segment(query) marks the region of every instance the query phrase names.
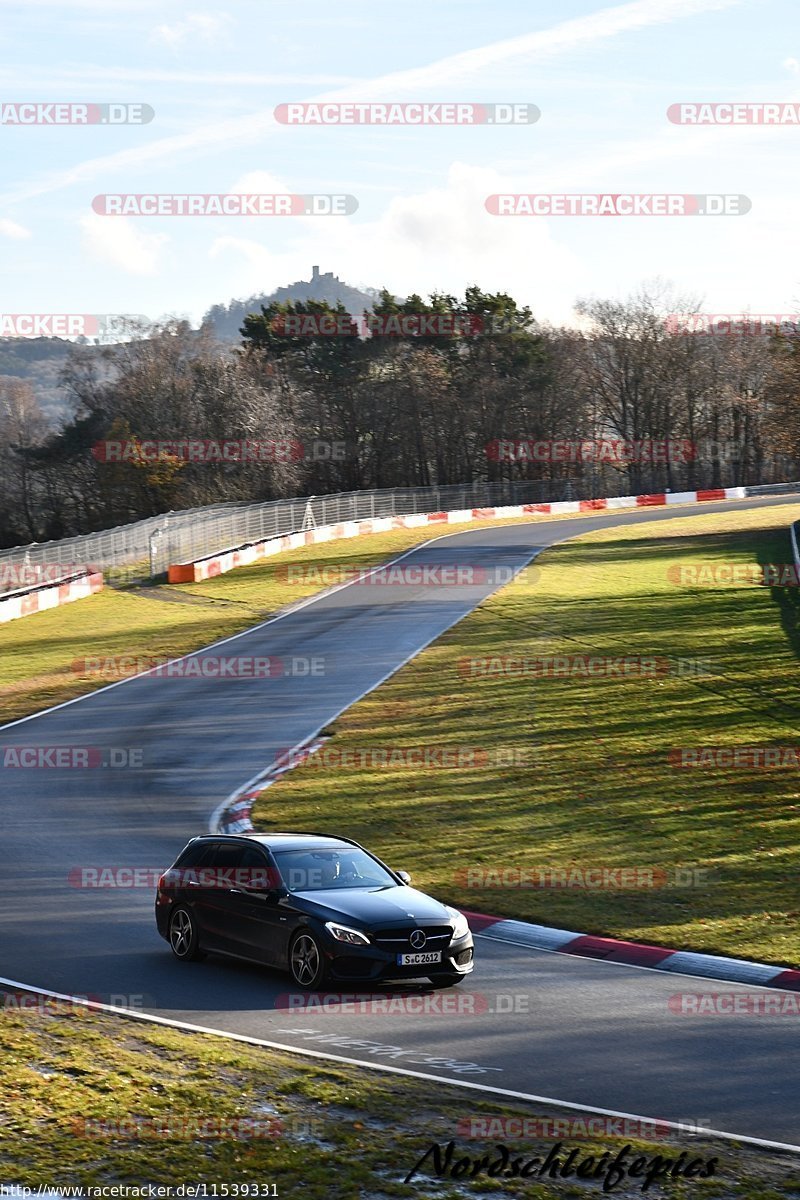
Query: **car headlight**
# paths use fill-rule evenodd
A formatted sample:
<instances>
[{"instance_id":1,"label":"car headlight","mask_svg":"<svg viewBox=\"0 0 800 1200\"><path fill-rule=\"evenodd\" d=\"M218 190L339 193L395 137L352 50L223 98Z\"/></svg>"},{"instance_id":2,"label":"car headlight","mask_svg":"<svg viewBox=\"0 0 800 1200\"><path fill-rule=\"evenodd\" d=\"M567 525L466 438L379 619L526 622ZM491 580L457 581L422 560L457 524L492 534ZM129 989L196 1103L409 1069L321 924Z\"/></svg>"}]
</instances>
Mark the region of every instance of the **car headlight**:
<instances>
[{"instance_id":1,"label":"car headlight","mask_svg":"<svg viewBox=\"0 0 800 1200\"><path fill-rule=\"evenodd\" d=\"M352 945L369 945L370 943L367 935L357 930L332 922L326 922L325 927L335 940Z\"/></svg>"},{"instance_id":2,"label":"car headlight","mask_svg":"<svg viewBox=\"0 0 800 1200\"><path fill-rule=\"evenodd\" d=\"M462 913L448 906L448 912L453 922L453 931L452 940L459 940L464 937L469 933L469 927L467 919Z\"/></svg>"}]
</instances>

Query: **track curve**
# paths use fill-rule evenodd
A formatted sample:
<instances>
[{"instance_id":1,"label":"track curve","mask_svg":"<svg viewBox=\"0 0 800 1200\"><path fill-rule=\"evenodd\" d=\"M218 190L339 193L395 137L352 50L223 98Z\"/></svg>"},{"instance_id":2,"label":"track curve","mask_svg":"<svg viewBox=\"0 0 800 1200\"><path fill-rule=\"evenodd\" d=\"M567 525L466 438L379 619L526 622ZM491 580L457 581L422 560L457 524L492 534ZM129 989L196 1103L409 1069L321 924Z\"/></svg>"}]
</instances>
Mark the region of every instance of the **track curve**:
<instances>
[{"instance_id":1,"label":"track curve","mask_svg":"<svg viewBox=\"0 0 800 1200\"><path fill-rule=\"evenodd\" d=\"M796 1021L752 1022L670 1016L667 1001L681 983L675 976L479 940L479 966L465 988L482 998L458 1019L439 1014L298 1014L275 1008L276 998L290 991L286 977L219 959L191 967L174 961L153 927L151 889L82 889L71 886L70 871L87 866L165 867L191 834L207 831L209 815L222 799L270 764L278 753L305 740L475 607L494 588L491 581L467 587L380 589L346 586L196 655L325 656L327 673L321 678L234 679L137 677L0 729L0 755L10 747L94 747L103 757L115 749L140 749L144 766L134 769L4 769L0 774L5 869L0 877L0 975L57 992L139 1003L144 1011L212 1029L382 1063L584 1105L675 1121L695 1120L728 1132L797 1145L800 1141L795 1069ZM469 564L517 571L549 545L600 528L676 519L698 511L675 508L474 530L434 540L402 557L417 565ZM705 504L704 512L787 504L790 498ZM528 994L527 1012L502 1013L502 996ZM348 1048L321 1040L332 1035L372 1043Z\"/></svg>"}]
</instances>

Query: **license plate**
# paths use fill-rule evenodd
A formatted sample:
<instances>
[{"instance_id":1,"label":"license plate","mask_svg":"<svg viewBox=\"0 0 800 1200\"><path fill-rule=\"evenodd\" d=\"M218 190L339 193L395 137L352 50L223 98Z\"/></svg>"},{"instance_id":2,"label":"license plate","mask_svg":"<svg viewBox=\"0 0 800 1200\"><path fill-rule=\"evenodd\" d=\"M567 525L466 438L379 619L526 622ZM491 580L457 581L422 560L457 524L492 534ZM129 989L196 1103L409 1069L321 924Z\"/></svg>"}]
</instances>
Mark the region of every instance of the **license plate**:
<instances>
[{"instance_id":1,"label":"license plate","mask_svg":"<svg viewBox=\"0 0 800 1200\"><path fill-rule=\"evenodd\" d=\"M441 952L423 952L421 953L398 954L398 965L423 965L440 963L442 957Z\"/></svg>"}]
</instances>

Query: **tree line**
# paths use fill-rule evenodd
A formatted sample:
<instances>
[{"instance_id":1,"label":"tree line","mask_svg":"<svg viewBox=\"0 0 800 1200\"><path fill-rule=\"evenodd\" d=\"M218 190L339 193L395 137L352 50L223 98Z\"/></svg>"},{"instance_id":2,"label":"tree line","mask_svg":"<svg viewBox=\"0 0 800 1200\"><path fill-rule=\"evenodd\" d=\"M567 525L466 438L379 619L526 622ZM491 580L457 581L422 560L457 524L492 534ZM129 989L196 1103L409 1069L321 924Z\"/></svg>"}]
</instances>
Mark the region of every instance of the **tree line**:
<instances>
[{"instance_id":1,"label":"tree line","mask_svg":"<svg viewBox=\"0 0 800 1200\"><path fill-rule=\"evenodd\" d=\"M540 484L540 492L584 497L784 481L800 473L800 349L792 331L741 329L711 336L674 317L697 312L698 306L657 285L622 300L592 299L578 302L579 329L543 326L510 296L468 288L462 298L442 294L398 300L384 290L369 313L354 314L318 301L274 303L245 318L239 347L222 345L208 326L193 331L187 322L171 321L92 352L75 345L60 380L70 415L56 428L45 419L27 382L0 375L0 546L10 546L102 529L173 509L351 490L508 480Z\"/></svg>"}]
</instances>

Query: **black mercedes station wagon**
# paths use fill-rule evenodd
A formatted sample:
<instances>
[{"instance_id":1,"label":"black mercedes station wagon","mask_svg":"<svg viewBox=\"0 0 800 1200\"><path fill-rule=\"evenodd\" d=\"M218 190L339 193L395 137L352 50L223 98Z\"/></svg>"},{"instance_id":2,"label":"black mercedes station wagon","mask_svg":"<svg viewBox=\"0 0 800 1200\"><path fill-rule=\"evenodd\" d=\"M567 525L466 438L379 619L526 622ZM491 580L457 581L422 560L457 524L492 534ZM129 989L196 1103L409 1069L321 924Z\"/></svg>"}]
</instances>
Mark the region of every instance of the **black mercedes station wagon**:
<instances>
[{"instance_id":1,"label":"black mercedes station wagon","mask_svg":"<svg viewBox=\"0 0 800 1200\"><path fill-rule=\"evenodd\" d=\"M158 930L180 960L198 960L208 952L229 955L289 971L298 986L314 990L331 980L366 983L424 977L438 987L456 984L473 970L473 939L463 914L410 887L410 875L392 870L351 839L306 833L253 833L240 835L211 835L193 838L158 882L155 909Z\"/></svg>"}]
</instances>

